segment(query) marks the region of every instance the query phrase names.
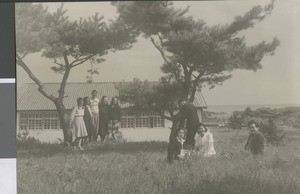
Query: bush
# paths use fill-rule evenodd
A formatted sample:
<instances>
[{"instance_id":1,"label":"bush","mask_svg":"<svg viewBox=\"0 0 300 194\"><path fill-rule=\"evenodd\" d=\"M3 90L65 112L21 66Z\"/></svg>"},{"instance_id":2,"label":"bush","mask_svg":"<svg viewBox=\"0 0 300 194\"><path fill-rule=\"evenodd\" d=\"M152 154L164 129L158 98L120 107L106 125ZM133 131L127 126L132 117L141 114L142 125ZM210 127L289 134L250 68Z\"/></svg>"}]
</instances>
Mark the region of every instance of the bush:
<instances>
[{"instance_id":1,"label":"bush","mask_svg":"<svg viewBox=\"0 0 300 194\"><path fill-rule=\"evenodd\" d=\"M266 109L263 108L252 111L250 108L246 108L245 111L235 111L231 116L228 121L228 127L232 129L235 129L239 131L244 126L248 126L249 121L254 120L259 126L260 130L264 135L265 139L269 142L273 144L277 144L281 143L285 136L286 135L282 132L284 131L278 127L278 124L280 120L279 118L282 114L274 110ZM277 123L273 122L276 118Z\"/></svg>"},{"instance_id":2,"label":"bush","mask_svg":"<svg viewBox=\"0 0 300 194\"><path fill-rule=\"evenodd\" d=\"M269 142L273 144L279 144L284 138L286 134L285 133L284 134L282 129L279 129L275 123L271 118L268 118L267 121L262 122L260 125L261 132L264 134L265 139Z\"/></svg>"},{"instance_id":3,"label":"bush","mask_svg":"<svg viewBox=\"0 0 300 194\"><path fill-rule=\"evenodd\" d=\"M35 147L36 145L40 145L41 143L41 141L31 136L29 136L29 131L27 130L21 130L23 131L18 131L16 138L17 142L17 148L31 147Z\"/></svg>"},{"instance_id":4,"label":"bush","mask_svg":"<svg viewBox=\"0 0 300 194\"><path fill-rule=\"evenodd\" d=\"M243 121L244 117L239 113L241 112L235 111L233 113L228 120L228 127L232 129L235 129L239 130L241 129L243 125Z\"/></svg>"}]
</instances>

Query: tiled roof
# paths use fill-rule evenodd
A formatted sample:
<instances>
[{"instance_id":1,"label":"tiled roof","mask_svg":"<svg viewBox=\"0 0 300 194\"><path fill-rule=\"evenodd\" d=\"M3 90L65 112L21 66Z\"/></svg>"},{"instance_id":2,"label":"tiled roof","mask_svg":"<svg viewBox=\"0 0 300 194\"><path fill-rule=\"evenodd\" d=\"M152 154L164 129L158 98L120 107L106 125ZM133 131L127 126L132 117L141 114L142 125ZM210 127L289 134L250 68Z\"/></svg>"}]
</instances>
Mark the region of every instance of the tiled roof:
<instances>
[{"instance_id":1,"label":"tiled roof","mask_svg":"<svg viewBox=\"0 0 300 194\"><path fill-rule=\"evenodd\" d=\"M65 95L64 102L66 109L71 109L75 104L78 97L90 96L92 90L98 90L98 97L100 98L104 95L108 96L109 100L113 97L119 95L118 90L114 87L119 82L99 82L91 83L79 82L77 83L67 83L65 90ZM54 103L45 97L39 92L35 83L28 83L23 85L21 89L17 93L17 111L34 110L56 110ZM45 83L44 85L47 92L55 96L58 96L58 91L60 84L58 83ZM206 104L201 92L197 92L195 96L195 101L194 103L196 107L206 107ZM130 105L127 103L121 103L121 107L127 107Z\"/></svg>"},{"instance_id":2,"label":"tiled roof","mask_svg":"<svg viewBox=\"0 0 300 194\"><path fill-rule=\"evenodd\" d=\"M207 105L205 100L201 91L196 91L194 99L194 104L196 107L207 108Z\"/></svg>"}]
</instances>

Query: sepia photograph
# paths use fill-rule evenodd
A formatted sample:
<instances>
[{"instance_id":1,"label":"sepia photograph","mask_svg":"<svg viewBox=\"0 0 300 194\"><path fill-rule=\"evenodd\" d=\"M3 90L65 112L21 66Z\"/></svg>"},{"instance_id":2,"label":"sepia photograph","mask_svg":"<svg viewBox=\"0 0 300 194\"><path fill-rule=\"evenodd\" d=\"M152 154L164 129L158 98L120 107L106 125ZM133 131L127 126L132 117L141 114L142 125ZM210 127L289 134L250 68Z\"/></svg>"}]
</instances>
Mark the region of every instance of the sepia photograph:
<instances>
[{"instance_id":1,"label":"sepia photograph","mask_svg":"<svg viewBox=\"0 0 300 194\"><path fill-rule=\"evenodd\" d=\"M64 193L159 193L294 194L300 193L300 55L300 3L296 0L251 0L229 1L119 1L15 3L16 83L17 192L26 194L41 193L59 194Z\"/></svg>"}]
</instances>

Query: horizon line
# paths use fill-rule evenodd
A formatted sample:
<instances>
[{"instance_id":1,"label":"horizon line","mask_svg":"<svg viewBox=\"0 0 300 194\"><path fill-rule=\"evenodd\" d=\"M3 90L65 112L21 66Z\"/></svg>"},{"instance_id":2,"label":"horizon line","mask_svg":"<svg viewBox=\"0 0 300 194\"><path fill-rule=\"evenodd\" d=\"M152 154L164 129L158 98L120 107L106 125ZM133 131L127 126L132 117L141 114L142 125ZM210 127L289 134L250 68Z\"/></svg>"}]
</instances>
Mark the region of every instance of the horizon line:
<instances>
[{"instance_id":1,"label":"horizon line","mask_svg":"<svg viewBox=\"0 0 300 194\"><path fill-rule=\"evenodd\" d=\"M265 105L263 106L268 105L296 105L300 106L300 103L280 103L274 104L276 103L269 104L265 103L267 104L262 103L260 104L212 104L208 106L256 106Z\"/></svg>"}]
</instances>

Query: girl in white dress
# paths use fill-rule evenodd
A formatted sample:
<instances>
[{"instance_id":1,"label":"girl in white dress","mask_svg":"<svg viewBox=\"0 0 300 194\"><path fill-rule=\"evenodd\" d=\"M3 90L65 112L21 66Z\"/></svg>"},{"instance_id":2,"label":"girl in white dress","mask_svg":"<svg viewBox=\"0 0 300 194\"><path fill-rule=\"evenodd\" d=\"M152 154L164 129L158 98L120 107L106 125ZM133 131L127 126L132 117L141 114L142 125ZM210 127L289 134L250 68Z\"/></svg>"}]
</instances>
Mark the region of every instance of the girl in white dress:
<instances>
[{"instance_id":1,"label":"girl in white dress","mask_svg":"<svg viewBox=\"0 0 300 194\"><path fill-rule=\"evenodd\" d=\"M75 106L71 113L70 117L70 121L69 125L72 131L73 136L75 140L74 139L75 143L78 139L78 147L80 150L84 150L83 149L81 145L83 137L84 137L88 136L83 116L84 116L84 111L85 109L83 105L83 100L82 98L78 98L77 101L77 106Z\"/></svg>"},{"instance_id":2,"label":"girl in white dress","mask_svg":"<svg viewBox=\"0 0 300 194\"><path fill-rule=\"evenodd\" d=\"M196 137L196 147L205 157L209 157L216 154L216 152L214 148L214 142L212 133L211 133L209 128L202 125L199 129L198 133L200 134Z\"/></svg>"}]
</instances>

